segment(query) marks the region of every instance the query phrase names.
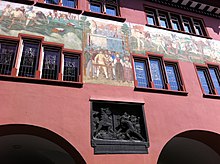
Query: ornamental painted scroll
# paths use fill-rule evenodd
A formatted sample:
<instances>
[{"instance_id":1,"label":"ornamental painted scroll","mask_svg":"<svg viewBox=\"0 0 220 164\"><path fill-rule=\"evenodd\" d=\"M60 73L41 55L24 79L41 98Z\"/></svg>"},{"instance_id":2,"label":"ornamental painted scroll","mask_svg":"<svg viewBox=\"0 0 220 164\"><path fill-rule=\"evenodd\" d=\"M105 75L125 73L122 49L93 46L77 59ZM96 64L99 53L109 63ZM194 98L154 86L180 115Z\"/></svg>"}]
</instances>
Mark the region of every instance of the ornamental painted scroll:
<instances>
[{"instance_id":1,"label":"ornamental painted scroll","mask_svg":"<svg viewBox=\"0 0 220 164\"><path fill-rule=\"evenodd\" d=\"M147 149L149 145L146 127L143 110L143 104L131 103L103 102L93 101L92 104L91 119L92 145L95 149L95 154L110 153L136 153L134 154L141 153L147 153Z\"/></svg>"}]
</instances>

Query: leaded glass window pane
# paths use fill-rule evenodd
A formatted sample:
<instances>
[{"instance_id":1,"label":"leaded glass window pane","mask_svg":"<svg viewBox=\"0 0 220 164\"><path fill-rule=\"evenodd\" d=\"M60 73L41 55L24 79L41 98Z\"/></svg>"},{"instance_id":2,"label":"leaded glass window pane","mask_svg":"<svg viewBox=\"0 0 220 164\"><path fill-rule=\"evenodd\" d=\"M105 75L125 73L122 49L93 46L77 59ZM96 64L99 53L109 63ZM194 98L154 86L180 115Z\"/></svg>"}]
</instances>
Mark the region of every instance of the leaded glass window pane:
<instances>
[{"instance_id":1,"label":"leaded glass window pane","mask_svg":"<svg viewBox=\"0 0 220 164\"><path fill-rule=\"evenodd\" d=\"M147 15L147 23L150 25L155 25L155 23L154 16L152 15Z\"/></svg>"},{"instance_id":2,"label":"leaded glass window pane","mask_svg":"<svg viewBox=\"0 0 220 164\"><path fill-rule=\"evenodd\" d=\"M56 49L49 48L45 48L44 51L44 58L42 74L42 78L49 79L53 79L57 80L58 78L59 68L60 54L60 50Z\"/></svg>"},{"instance_id":3,"label":"leaded glass window pane","mask_svg":"<svg viewBox=\"0 0 220 164\"><path fill-rule=\"evenodd\" d=\"M167 20L165 15L161 15L159 16L160 20L160 25L161 27L168 28Z\"/></svg>"},{"instance_id":4,"label":"leaded glass window pane","mask_svg":"<svg viewBox=\"0 0 220 164\"><path fill-rule=\"evenodd\" d=\"M136 79L138 82L138 86L143 87L149 87L148 82L146 71L146 62L144 61L136 61L134 62L135 66L135 69Z\"/></svg>"},{"instance_id":5,"label":"leaded glass window pane","mask_svg":"<svg viewBox=\"0 0 220 164\"><path fill-rule=\"evenodd\" d=\"M154 83L156 89L157 88L162 89L164 88L164 84L163 80L162 75L160 64L160 61L157 59L150 59L150 67L152 79Z\"/></svg>"},{"instance_id":6,"label":"leaded glass window pane","mask_svg":"<svg viewBox=\"0 0 220 164\"><path fill-rule=\"evenodd\" d=\"M197 70L200 82L205 93L207 94L211 94L211 90L209 84L208 86L208 82L205 74L205 70Z\"/></svg>"},{"instance_id":7,"label":"leaded glass window pane","mask_svg":"<svg viewBox=\"0 0 220 164\"><path fill-rule=\"evenodd\" d=\"M90 11L95 12L101 13L101 5L97 4L90 4Z\"/></svg>"},{"instance_id":8,"label":"leaded glass window pane","mask_svg":"<svg viewBox=\"0 0 220 164\"><path fill-rule=\"evenodd\" d=\"M115 16L117 15L116 10L116 8L112 7L108 7L107 5L106 10L106 14L110 15Z\"/></svg>"},{"instance_id":9,"label":"leaded glass window pane","mask_svg":"<svg viewBox=\"0 0 220 164\"><path fill-rule=\"evenodd\" d=\"M24 45L23 49L22 56L20 64L19 72L19 76L30 77L34 77L37 69L39 53L40 46L39 42L35 42L27 41L24 40Z\"/></svg>"},{"instance_id":10,"label":"leaded glass window pane","mask_svg":"<svg viewBox=\"0 0 220 164\"><path fill-rule=\"evenodd\" d=\"M196 34L199 35L203 35L202 29L199 22L194 22L195 30Z\"/></svg>"},{"instance_id":11,"label":"leaded glass window pane","mask_svg":"<svg viewBox=\"0 0 220 164\"><path fill-rule=\"evenodd\" d=\"M46 3L53 4L58 4L59 2L59 0L46 0Z\"/></svg>"},{"instance_id":12,"label":"leaded glass window pane","mask_svg":"<svg viewBox=\"0 0 220 164\"><path fill-rule=\"evenodd\" d=\"M72 7L76 7L75 0L62 0L62 2L63 6Z\"/></svg>"},{"instance_id":13,"label":"leaded glass window pane","mask_svg":"<svg viewBox=\"0 0 220 164\"><path fill-rule=\"evenodd\" d=\"M187 20L183 20L184 22L183 23L185 32L189 33L193 33L192 32L189 21Z\"/></svg>"},{"instance_id":14,"label":"leaded glass window pane","mask_svg":"<svg viewBox=\"0 0 220 164\"><path fill-rule=\"evenodd\" d=\"M0 74L9 75L11 74L12 67L16 54L17 44L0 42Z\"/></svg>"},{"instance_id":15,"label":"leaded glass window pane","mask_svg":"<svg viewBox=\"0 0 220 164\"><path fill-rule=\"evenodd\" d=\"M179 84L177 78L176 72L174 66L172 65L166 65L166 72L168 80L169 85L170 83L171 90L177 90L178 92L179 88Z\"/></svg>"},{"instance_id":16,"label":"leaded glass window pane","mask_svg":"<svg viewBox=\"0 0 220 164\"><path fill-rule=\"evenodd\" d=\"M217 91L220 96L220 85L216 70L215 68L209 68L209 70L212 80Z\"/></svg>"},{"instance_id":17,"label":"leaded glass window pane","mask_svg":"<svg viewBox=\"0 0 220 164\"><path fill-rule=\"evenodd\" d=\"M64 56L64 67L63 80L66 81L78 81L79 69L79 57L75 56Z\"/></svg>"},{"instance_id":18,"label":"leaded glass window pane","mask_svg":"<svg viewBox=\"0 0 220 164\"><path fill-rule=\"evenodd\" d=\"M172 25L174 30L180 30L180 28L178 18L174 17L171 18Z\"/></svg>"}]
</instances>

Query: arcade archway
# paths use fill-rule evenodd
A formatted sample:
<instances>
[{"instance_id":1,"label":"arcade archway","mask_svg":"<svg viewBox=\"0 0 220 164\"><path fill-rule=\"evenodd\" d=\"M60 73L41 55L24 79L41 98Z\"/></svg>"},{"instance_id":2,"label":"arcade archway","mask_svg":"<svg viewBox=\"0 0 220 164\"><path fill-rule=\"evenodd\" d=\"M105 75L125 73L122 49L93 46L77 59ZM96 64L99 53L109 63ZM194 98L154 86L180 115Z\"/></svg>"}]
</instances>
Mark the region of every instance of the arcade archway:
<instances>
[{"instance_id":1,"label":"arcade archway","mask_svg":"<svg viewBox=\"0 0 220 164\"><path fill-rule=\"evenodd\" d=\"M160 154L157 164L208 164L216 164L220 163L220 135L215 133L206 131L193 130L191 131L187 131L179 134L174 137L165 145Z\"/></svg>"},{"instance_id":2,"label":"arcade archway","mask_svg":"<svg viewBox=\"0 0 220 164\"><path fill-rule=\"evenodd\" d=\"M8 164L65 164L78 164L82 164L86 163L78 151L67 141L63 138L57 134L47 129L35 126L27 125L1 125L0 128L0 159L1 163Z\"/></svg>"}]
</instances>

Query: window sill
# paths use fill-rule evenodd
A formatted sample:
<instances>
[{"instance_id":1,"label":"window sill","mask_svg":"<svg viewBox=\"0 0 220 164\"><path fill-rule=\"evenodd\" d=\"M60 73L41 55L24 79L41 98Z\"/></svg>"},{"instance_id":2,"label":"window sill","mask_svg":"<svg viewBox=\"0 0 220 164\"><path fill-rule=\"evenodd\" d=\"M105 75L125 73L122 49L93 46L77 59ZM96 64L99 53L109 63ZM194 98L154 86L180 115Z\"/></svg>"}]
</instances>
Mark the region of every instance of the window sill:
<instances>
[{"instance_id":1,"label":"window sill","mask_svg":"<svg viewBox=\"0 0 220 164\"><path fill-rule=\"evenodd\" d=\"M51 85L60 86L71 87L82 88L83 84L82 82L73 82L65 81L55 80L45 79L41 79L25 77L16 76L4 75L0 75L0 80L5 81L19 82L28 83L40 84Z\"/></svg>"},{"instance_id":2,"label":"window sill","mask_svg":"<svg viewBox=\"0 0 220 164\"><path fill-rule=\"evenodd\" d=\"M220 99L220 95L207 94L203 94L203 97L206 98L219 99Z\"/></svg>"},{"instance_id":3,"label":"window sill","mask_svg":"<svg viewBox=\"0 0 220 164\"><path fill-rule=\"evenodd\" d=\"M124 18L117 16L113 16L100 13L92 12L88 11L84 11L82 14L82 15L95 17L105 19L112 20L120 22L125 22L126 18Z\"/></svg>"},{"instance_id":4,"label":"window sill","mask_svg":"<svg viewBox=\"0 0 220 164\"><path fill-rule=\"evenodd\" d=\"M156 28L170 31L184 34L189 35L190 35L194 36L208 39L212 39L212 38L208 36L198 35L192 33L188 33L184 31L175 30L168 28L164 28L159 26L151 25L146 24L146 26Z\"/></svg>"},{"instance_id":5,"label":"window sill","mask_svg":"<svg viewBox=\"0 0 220 164\"><path fill-rule=\"evenodd\" d=\"M188 92L184 91L178 91L163 89L150 88L140 87L137 86L133 89L136 91L148 92L155 93L169 94L174 95L187 96L188 94Z\"/></svg>"}]
</instances>

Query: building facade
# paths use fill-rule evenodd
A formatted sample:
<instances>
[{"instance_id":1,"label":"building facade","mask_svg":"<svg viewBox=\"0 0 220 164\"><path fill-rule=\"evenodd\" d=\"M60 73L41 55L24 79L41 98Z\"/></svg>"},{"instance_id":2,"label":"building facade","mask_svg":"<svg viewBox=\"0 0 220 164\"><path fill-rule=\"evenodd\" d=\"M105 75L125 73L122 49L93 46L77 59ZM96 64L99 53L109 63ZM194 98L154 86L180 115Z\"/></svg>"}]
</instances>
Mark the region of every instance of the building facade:
<instances>
[{"instance_id":1,"label":"building facade","mask_svg":"<svg viewBox=\"0 0 220 164\"><path fill-rule=\"evenodd\" d=\"M220 5L217 0L209 2L201 0L59 0L29 0L25 1L15 0L6 1L2 0L0 4L0 100L1 107L0 124L0 160L8 164L26 163L65 164L75 163L102 164L146 163L153 164L192 164L220 164L220 115L219 107L220 90Z\"/></svg>"}]
</instances>

